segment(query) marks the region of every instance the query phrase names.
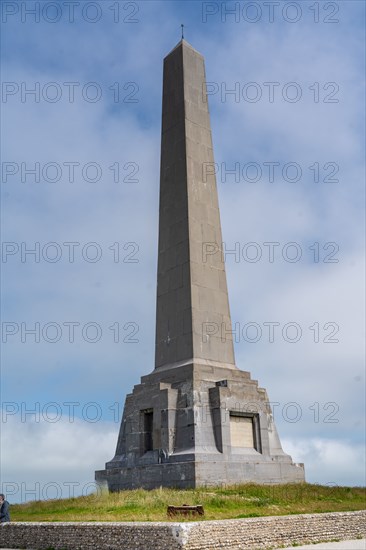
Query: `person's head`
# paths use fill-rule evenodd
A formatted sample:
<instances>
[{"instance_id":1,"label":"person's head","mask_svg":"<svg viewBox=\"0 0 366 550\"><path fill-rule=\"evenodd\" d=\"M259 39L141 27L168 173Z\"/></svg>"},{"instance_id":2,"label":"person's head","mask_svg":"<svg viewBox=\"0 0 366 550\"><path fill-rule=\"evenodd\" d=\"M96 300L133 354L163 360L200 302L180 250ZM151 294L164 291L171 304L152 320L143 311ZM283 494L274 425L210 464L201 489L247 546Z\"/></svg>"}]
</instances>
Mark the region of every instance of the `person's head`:
<instances>
[{"instance_id":1,"label":"person's head","mask_svg":"<svg viewBox=\"0 0 366 550\"><path fill-rule=\"evenodd\" d=\"M0 502L6 501L5 500L5 495L4 494L0 494Z\"/></svg>"}]
</instances>

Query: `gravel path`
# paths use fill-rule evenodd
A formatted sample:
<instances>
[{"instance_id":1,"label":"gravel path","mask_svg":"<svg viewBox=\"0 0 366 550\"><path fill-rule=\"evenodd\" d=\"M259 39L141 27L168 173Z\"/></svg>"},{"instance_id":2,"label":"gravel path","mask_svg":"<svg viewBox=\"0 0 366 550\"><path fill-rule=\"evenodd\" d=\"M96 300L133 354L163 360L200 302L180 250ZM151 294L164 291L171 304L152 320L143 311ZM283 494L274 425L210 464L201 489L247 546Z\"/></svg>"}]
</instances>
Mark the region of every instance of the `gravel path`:
<instances>
[{"instance_id":1,"label":"gravel path","mask_svg":"<svg viewBox=\"0 0 366 550\"><path fill-rule=\"evenodd\" d=\"M349 540L337 542L333 542L314 544L303 546L290 547L280 550L343 550L366 550L366 539L358 539L356 540Z\"/></svg>"}]
</instances>

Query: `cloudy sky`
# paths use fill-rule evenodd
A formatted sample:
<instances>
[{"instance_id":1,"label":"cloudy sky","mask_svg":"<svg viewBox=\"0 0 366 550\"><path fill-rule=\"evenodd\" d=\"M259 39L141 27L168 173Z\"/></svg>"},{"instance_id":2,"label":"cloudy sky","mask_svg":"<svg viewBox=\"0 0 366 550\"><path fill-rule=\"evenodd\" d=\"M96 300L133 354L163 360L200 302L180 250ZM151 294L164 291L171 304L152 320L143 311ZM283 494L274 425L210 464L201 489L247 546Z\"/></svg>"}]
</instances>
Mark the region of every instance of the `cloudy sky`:
<instances>
[{"instance_id":1,"label":"cloudy sky","mask_svg":"<svg viewBox=\"0 0 366 550\"><path fill-rule=\"evenodd\" d=\"M237 365L267 389L284 449L298 462L305 462L307 481L317 483L364 485L364 403L365 375L363 357L364 326L363 47L364 2L350 0L337 2L238 2L162 1L36 2L2 1L2 345L1 390L2 410L1 483L11 502L81 493L93 490L94 471L113 457L125 395L154 367L154 355L162 73L162 60L180 39L180 24L185 23L185 38L205 57L220 206L232 320L237 332L235 347Z\"/></svg>"}]
</instances>

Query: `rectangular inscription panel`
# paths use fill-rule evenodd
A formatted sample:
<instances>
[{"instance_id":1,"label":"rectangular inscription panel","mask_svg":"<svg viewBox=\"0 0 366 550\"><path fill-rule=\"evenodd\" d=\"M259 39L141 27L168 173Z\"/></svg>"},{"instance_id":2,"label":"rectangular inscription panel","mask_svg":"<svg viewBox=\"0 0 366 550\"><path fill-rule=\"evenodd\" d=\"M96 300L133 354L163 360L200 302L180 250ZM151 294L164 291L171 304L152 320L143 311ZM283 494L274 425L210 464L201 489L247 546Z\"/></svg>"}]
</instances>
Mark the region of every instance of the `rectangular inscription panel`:
<instances>
[{"instance_id":1,"label":"rectangular inscription panel","mask_svg":"<svg viewBox=\"0 0 366 550\"><path fill-rule=\"evenodd\" d=\"M253 419L249 417L230 415L230 425L231 447L241 447L254 448L253 425Z\"/></svg>"}]
</instances>

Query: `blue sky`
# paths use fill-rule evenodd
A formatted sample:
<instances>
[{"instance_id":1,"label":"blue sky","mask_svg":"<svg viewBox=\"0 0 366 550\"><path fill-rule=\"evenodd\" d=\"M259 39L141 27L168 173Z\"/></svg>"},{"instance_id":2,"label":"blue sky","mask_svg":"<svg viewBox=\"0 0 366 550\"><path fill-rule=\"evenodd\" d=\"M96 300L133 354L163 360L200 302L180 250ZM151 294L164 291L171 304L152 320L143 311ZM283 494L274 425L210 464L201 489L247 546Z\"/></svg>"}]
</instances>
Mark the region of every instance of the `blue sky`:
<instances>
[{"instance_id":1,"label":"blue sky","mask_svg":"<svg viewBox=\"0 0 366 550\"><path fill-rule=\"evenodd\" d=\"M273 6L273 22L267 2L104 2L75 4L73 22L65 2L39 2L39 22L27 11L37 2L2 2L2 359L1 382L2 417L1 484L12 503L36 497L67 496L72 482L78 495L114 453L124 397L154 366L154 347L162 74L162 60L180 39L180 23L186 24L185 37L205 57L223 236L227 250L238 250L226 258L231 314L240 334L235 345L236 363L267 389L283 445L296 461L304 461L308 482L364 485L364 268L364 205L363 2L282 2ZM39 163L40 181L25 170L33 168ZM269 339L269 323L276 323L273 342ZM39 327L39 341L25 330ZM24 251L39 247L39 259ZM39 97L24 92L39 86ZM268 243L276 243L272 263ZM269 179L269 163L273 163L274 180ZM236 168L238 181L229 171Z\"/></svg>"}]
</instances>

